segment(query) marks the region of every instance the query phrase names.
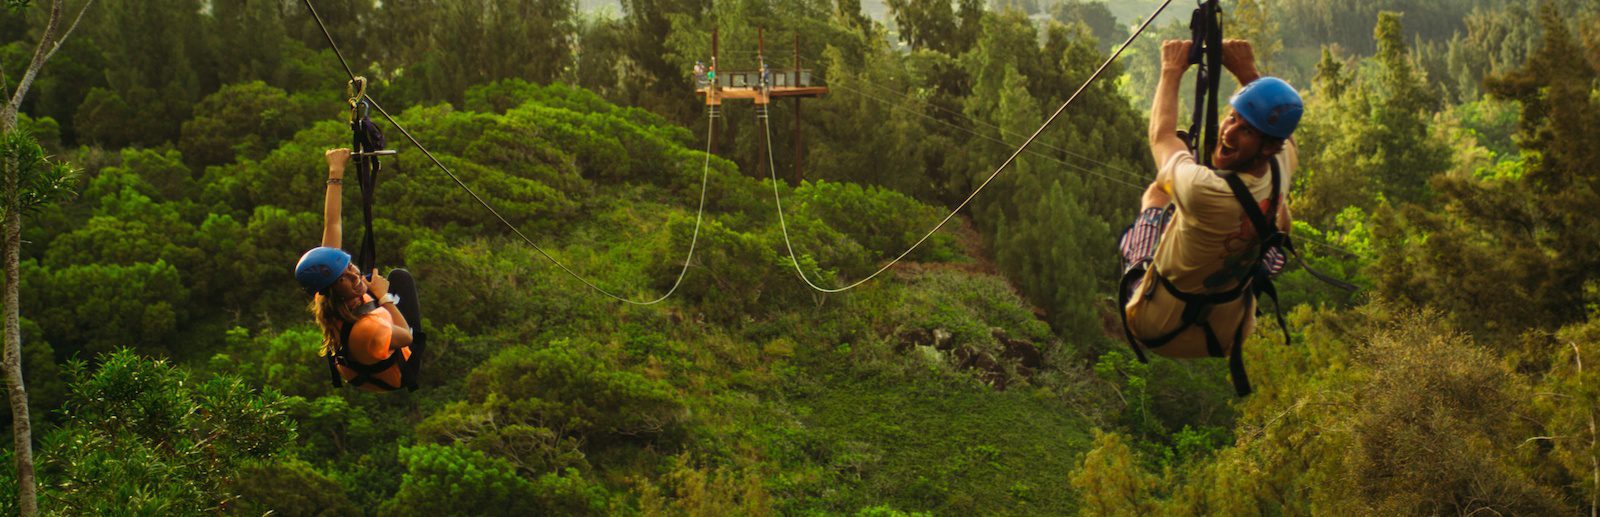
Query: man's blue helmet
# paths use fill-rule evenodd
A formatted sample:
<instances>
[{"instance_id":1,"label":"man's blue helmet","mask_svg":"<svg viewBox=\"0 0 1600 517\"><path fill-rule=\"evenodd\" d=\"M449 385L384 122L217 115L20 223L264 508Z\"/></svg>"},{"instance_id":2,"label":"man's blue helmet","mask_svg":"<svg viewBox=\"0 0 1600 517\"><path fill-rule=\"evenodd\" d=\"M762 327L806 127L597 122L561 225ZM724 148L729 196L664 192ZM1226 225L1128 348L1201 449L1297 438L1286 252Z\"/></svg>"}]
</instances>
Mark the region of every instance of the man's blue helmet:
<instances>
[{"instance_id":1,"label":"man's blue helmet","mask_svg":"<svg viewBox=\"0 0 1600 517\"><path fill-rule=\"evenodd\" d=\"M337 281L351 262L351 255L337 248L323 247L318 247L312 249L304 254L299 261L295 270L295 278L304 290L309 293L315 293L322 292Z\"/></svg>"},{"instance_id":2,"label":"man's blue helmet","mask_svg":"<svg viewBox=\"0 0 1600 517\"><path fill-rule=\"evenodd\" d=\"M1264 134L1275 138L1286 139L1293 134L1301 118L1304 108L1303 101L1295 89L1283 80L1273 77L1262 77L1247 85L1230 99L1230 106L1253 127Z\"/></svg>"}]
</instances>

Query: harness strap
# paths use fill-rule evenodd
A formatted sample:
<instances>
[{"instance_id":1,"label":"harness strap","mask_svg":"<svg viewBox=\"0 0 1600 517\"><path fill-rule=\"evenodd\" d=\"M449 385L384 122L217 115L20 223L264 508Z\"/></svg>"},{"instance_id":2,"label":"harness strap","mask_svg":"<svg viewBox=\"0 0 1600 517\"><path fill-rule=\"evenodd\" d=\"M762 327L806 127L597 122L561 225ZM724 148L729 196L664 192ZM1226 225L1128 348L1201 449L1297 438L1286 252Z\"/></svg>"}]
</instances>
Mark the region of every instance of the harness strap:
<instances>
[{"instance_id":1,"label":"harness strap","mask_svg":"<svg viewBox=\"0 0 1600 517\"><path fill-rule=\"evenodd\" d=\"M1282 186L1281 169L1277 158L1269 159L1271 180L1271 190L1268 200L1268 207L1264 213L1258 205L1256 200L1236 173L1221 174L1255 230L1257 235L1263 242L1263 252L1273 239L1282 239L1277 235L1282 233L1275 223Z\"/></svg>"},{"instance_id":2,"label":"harness strap","mask_svg":"<svg viewBox=\"0 0 1600 517\"><path fill-rule=\"evenodd\" d=\"M1133 336L1130 328L1124 328L1132 343L1136 342L1148 348L1158 348L1167 344L1196 324L1209 327L1210 309L1216 305L1228 303L1238 299L1250 289L1250 282L1246 281L1231 290L1220 293L1208 294L1195 294L1182 292L1164 276L1156 271L1155 277L1163 288L1186 305L1180 317L1180 325L1174 330L1155 338L1145 339L1138 339ZM1208 342L1208 351L1215 357L1222 357L1220 350L1220 343L1211 343L1217 339L1212 331L1206 330Z\"/></svg>"},{"instance_id":3,"label":"harness strap","mask_svg":"<svg viewBox=\"0 0 1600 517\"><path fill-rule=\"evenodd\" d=\"M369 154L384 149L386 143L383 134L371 120L367 111L369 104L365 98L366 78L358 77L351 81L350 87L354 96L350 100L351 107L350 126L352 133L352 159L354 163L361 195L364 234L356 259L357 267L363 271L373 271L375 260L375 241L373 235L373 210L377 178L382 169L382 165L378 158Z\"/></svg>"},{"instance_id":4,"label":"harness strap","mask_svg":"<svg viewBox=\"0 0 1600 517\"><path fill-rule=\"evenodd\" d=\"M1127 341L1141 363L1149 363L1148 359L1139 345L1139 341L1132 333L1128 322L1127 311L1128 304L1131 300L1131 289L1141 280L1152 261L1147 258L1133 265L1126 270L1119 284L1118 297L1118 311Z\"/></svg>"},{"instance_id":5,"label":"harness strap","mask_svg":"<svg viewBox=\"0 0 1600 517\"><path fill-rule=\"evenodd\" d=\"M1241 324L1235 331L1233 348L1229 357L1229 364L1230 378L1235 388L1236 396L1241 397L1249 395L1252 391L1244 365L1242 347L1244 343L1243 331L1245 326Z\"/></svg>"},{"instance_id":6,"label":"harness strap","mask_svg":"<svg viewBox=\"0 0 1600 517\"><path fill-rule=\"evenodd\" d=\"M349 380L348 384L358 387L369 383L386 391L392 391L400 388L378 378L375 376L390 370L401 362L402 355L395 350L385 359L372 363L363 363L356 361L349 356L348 344L354 323L341 325L338 347L335 352L327 357L334 388L342 387L343 381L337 366L344 366L357 374ZM358 318L379 309L378 301L374 300L358 307L355 312Z\"/></svg>"},{"instance_id":7,"label":"harness strap","mask_svg":"<svg viewBox=\"0 0 1600 517\"><path fill-rule=\"evenodd\" d=\"M1189 64L1198 65L1193 120L1188 132L1188 141L1190 152L1199 158L1200 163L1208 167L1212 166L1211 157L1217 141L1220 121L1218 117L1219 101L1219 88L1222 71L1222 48L1221 9L1216 0L1205 0L1193 11L1190 23L1192 42Z\"/></svg>"},{"instance_id":8,"label":"harness strap","mask_svg":"<svg viewBox=\"0 0 1600 517\"><path fill-rule=\"evenodd\" d=\"M331 382L334 388L340 388L344 384L342 376L337 367L340 362L339 356L345 353L345 345L349 340L350 333L353 325L341 325L338 343L333 353L325 356L330 372ZM376 310L378 306L376 300L362 304L353 311L357 318Z\"/></svg>"},{"instance_id":9,"label":"harness strap","mask_svg":"<svg viewBox=\"0 0 1600 517\"><path fill-rule=\"evenodd\" d=\"M1261 240L1261 249L1263 253L1274 246L1279 246L1292 251L1288 236L1276 226L1275 221L1279 206L1282 183L1279 161L1275 158L1270 160L1271 192L1267 201L1268 207L1265 213L1260 209L1255 199L1236 173L1222 175ZM1290 345L1292 341L1275 286L1268 275L1258 265L1252 275L1255 279L1254 293L1258 295L1265 294L1273 300L1275 316L1284 335L1285 345Z\"/></svg>"}]
</instances>

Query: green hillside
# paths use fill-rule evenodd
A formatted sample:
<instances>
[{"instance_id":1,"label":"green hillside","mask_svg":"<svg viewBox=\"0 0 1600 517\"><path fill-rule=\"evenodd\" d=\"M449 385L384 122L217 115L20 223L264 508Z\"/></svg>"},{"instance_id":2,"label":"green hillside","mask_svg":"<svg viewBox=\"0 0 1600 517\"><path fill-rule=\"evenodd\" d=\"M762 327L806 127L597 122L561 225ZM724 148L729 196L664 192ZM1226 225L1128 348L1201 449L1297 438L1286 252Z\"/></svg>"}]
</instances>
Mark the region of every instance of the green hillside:
<instances>
[{"instance_id":1,"label":"green hillside","mask_svg":"<svg viewBox=\"0 0 1600 517\"><path fill-rule=\"evenodd\" d=\"M1302 255L1277 281L1293 345L1268 311L1242 351L1256 393L1234 397L1225 360L1134 359L1116 317L1117 243L1155 172L1147 131L1162 39L1189 37L1178 2L1093 83L1082 86L1156 2L740 1L623 0L616 11L563 0L320 2L290 1L17 0L0 10L0 144L0 226L14 224L6 306L6 468L0 470L0 513L66 515L930 515L1575 514L1597 507L1600 314L1600 150L1600 10L1587 2L1224 0L1229 36L1250 39L1264 71L1287 78L1306 99L1289 202ZM309 297L293 282L293 264L322 237L327 150L350 146L348 75L370 78L375 121L399 156L383 159L372 220L379 273L401 266L417 278L427 338L419 390L382 394L332 387ZM722 72L801 66L827 94L757 109L727 98L714 117L694 90L693 67L710 61L714 36ZM365 225L352 170L343 185L343 245L354 252ZM1350 295L1314 279L1305 264L1360 286ZM1023 152L1017 147L1073 96L1077 99Z\"/></svg>"}]
</instances>

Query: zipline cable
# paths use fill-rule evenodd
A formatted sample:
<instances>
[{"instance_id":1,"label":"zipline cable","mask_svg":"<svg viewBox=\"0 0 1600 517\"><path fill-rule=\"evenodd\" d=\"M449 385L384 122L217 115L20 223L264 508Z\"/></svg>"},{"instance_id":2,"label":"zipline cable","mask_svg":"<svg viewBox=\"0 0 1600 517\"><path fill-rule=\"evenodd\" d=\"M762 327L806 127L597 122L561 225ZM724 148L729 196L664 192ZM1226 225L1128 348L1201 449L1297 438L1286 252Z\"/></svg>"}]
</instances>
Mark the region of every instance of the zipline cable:
<instances>
[{"instance_id":1,"label":"zipline cable","mask_svg":"<svg viewBox=\"0 0 1600 517\"><path fill-rule=\"evenodd\" d=\"M1022 135L1006 130L998 126L924 100L918 99L904 92L899 92L887 87L874 84L868 80L861 83L875 90L886 92L933 109L959 117L976 125L996 130L1002 137L1017 137ZM1085 155L1043 143L1039 143L1045 149L1057 152L1101 167L1107 170L1123 173L1130 178L1143 178L1142 174L1126 169L1121 168ZM844 86L830 84L830 87L838 87L857 92L864 96L882 102L891 103L868 95L861 90ZM930 119L950 125L949 123L926 115L918 111L910 111ZM981 137L985 136L969 129L955 126L958 129ZM1006 143L1008 147L1014 144Z\"/></svg>"},{"instance_id":2,"label":"zipline cable","mask_svg":"<svg viewBox=\"0 0 1600 517\"><path fill-rule=\"evenodd\" d=\"M970 194L940 222L906 250L871 274L846 286L837 288L824 288L811 281L799 264L792 245L784 216L775 168L768 166L772 176L774 198L785 243L796 272L805 283L815 290L826 293L837 293L852 289L869 281L891 268L930 238L964 208L1054 122L1076 98L1092 84L1154 20L1173 0L1165 0L1115 52L1019 147ZM771 148L770 128L765 123L767 147ZM773 159L769 152L769 162Z\"/></svg>"},{"instance_id":3,"label":"zipline cable","mask_svg":"<svg viewBox=\"0 0 1600 517\"><path fill-rule=\"evenodd\" d=\"M844 85L829 85L829 88L843 88L843 90L849 90L861 94L862 98L871 99L874 101L882 102L888 106L903 110L912 114L918 115L920 117L926 118L950 127L958 131L965 131L969 134L972 134L988 141L997 142L1006 146L1014 146L1009 142L1003 141L987 134L978 133L978 131L969 130L953 123L947 122L947 120L940 120L922 112L915 110L892 101L884 101L886 100L866 93L866 91L857 90ZM1034 154L1037 157L1042 157L1057 163L1068 166L1084 173L1093 174L1093 176L1112 182L1116 182L1139 192L1144 192L1145 187L1124 180L1126 179L1115 178L1106 174L1097 173L1093 170L1077 163L1070 163L1047 154L1042 154L1042 152L1035 152L1035 150L1029 150L1030 154ZM1331 245L1331 243L1321 242L1314 238L1306 237L1295 237L1297 238L1301 238L1301 242L1312 243L1328 250L1339 251L1339 253L1349 254L1349 256L1357 256L1358 252L1347 250L1338 246ZM1080 157L1087 162L1096 163L1096 165L1100 165L1115 171L1126 171L1111 165L1105 162L1095 162L1090 158ZM982 123L975 119L977 118L965 117L969 120L973 120L974 123ZM883 86L877 86L878 90L883 90L888 91L888 88L883 88ZM1060 150L1055 147L1045 146L1045 149L1053 149ZM945 110L949 113L949 109L944 109L934 106L937 109ZM907 100L911 98L905 94L901 94L901 96L906 96ZM1000 130L1000 128L991 127L996 130Z\"/></svg>"},{"instance_id":4,"label":"zipline cable","mask_svg":"<svg viewBox=\"0 0 1600 517\"><path fill-rule=\"evenodd\" d=\"M710 146L714 135L715 119L711 118L707 133L707 148L702 173L702 182L695 228L691 239L691 243L682 267L672 287L660 297L646 301L631 300L600 287L581 276L558 260L524 234L467 185L454 173L441 162L404 127L397 122L382 106L367 95L366 100L391 124L448 176L504 225L541 255L566 273L597 292L618 301L635 305L654 305L667 299L679 288L691 263L704 213L710 157ZM339 60L353 81L357 77L337 46L330 32L316 11L310 0L303 0L329 42Z\"/></svg>"},{"instance_id":5,"label":"zipline cable","mask_svg":"<svg viewBox=\"0 0 1600 517\"><path fill-rule=\"evenodd\" d=\"M959 126L947 121L941 120L926 114L878 97L873 96L861 90L839 84L830 84L829 88L838 88L854 92L865 98L883 103L894 109L899 109L983 139L1009 147L1015 144ZM1100 173L1082 165L1071 163L1051 155L1030 149L1029 153L1106 180L1127 185L1142 191L1145 187L1139 186L1124 179ZM1099 162L1093 162L1112 170L1118 170L1106 164ZM1057 149L1046 145L1047 149Z\"/></svg>"}]
</instances>

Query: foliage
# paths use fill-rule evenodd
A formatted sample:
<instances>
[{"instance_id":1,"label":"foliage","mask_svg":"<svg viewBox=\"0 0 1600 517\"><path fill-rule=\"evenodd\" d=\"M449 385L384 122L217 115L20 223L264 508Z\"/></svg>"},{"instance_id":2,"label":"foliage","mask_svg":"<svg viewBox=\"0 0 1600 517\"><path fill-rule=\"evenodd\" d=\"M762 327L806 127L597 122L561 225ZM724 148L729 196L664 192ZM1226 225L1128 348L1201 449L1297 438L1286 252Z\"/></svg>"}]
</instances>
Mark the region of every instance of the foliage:
<instances>
[{"instance_id":1,"label":"foliage","mask_svg":"<svg viewBox=\"0 0 1600 517\"><path fill-rule=\"evenodd\" d=\"M38 307L35 318L44 332L56 344L58 354L69 356L77 352L92 354L108 353L120 347L136 346L146 351L159 351L175 336L188 310L188 293L175 267L163 260L127 265L88 263L47 270L30 261L23 268L23 300L31 307Z\"/></svg>"},{"instance_id":2,"label":"foliage","mask_svg":"<svg viewBox=\"0 0 1600 517\"><path fill-rule=\"evenodd\" d=\"M355 72L373 78L372 94L455 175L448 177L383 120L399 159L386 159L374 223L381 267L405 266L419 278L429 340L421 391L382 396L330 389L303 297L286 278L288 265L316 239L324 188L320 153L349 139L343 119L344 71L309 12L297 3L163 1L115 4L93 13L40 79L19 120L46 151L82 168L78 200L40 205L23 232L23 368L38 415L57 409L42 447L47 508L67 513L706 514L936 514L1567 513L1594 502L1593 373L1578 366L1593 344L1600 284L1593 276L1595 103L1596 9L1582 1L1554 0L1541 9L1497 0L1227 1L1230 35L1252 39L1265 71L1309 87L1295 199L1296 238L1310 265L1369 288L1354 298L1328 289L1297 267L1279 278L1296 346L1266 346L1279 330L1269 320L1244 350L1257 394L1234 400L1223 361L1136 361L1118 345L1110 297L1113 243L1152 172L1143 131L1160 39L1189 37L1181 8L1170 10L947 226L886 275L845 294L817 294L794 273L831 287L861 278L905 249L974 190L1086 80L1154 2L892 2L882 24L855 1L626 0L620 18L557 0L335 2L317 7ZM708 59L716 30L722 70L754 69L758 33L769 63L786 70L791 42L827 97L769 105L771 134L737 101L711 120L689 90L691 65ZM0 15L0 64L20 68L43 15ZM109 355L96 375L55 362L123 348L170 355L179 367ZM806 178L781 184L789 243L769 202L768 163ZM595 295L550 259L598 286L640 301L677 289L665 303L634 308ZM471 189L522 235L512 234L455 181ZM343 228L364 227L350 192ZM707 186L705 218L696 226L702 172Z\"/></svg>"},{"instance_id":3,"label":"foliage","mask_svg":"<svg viewBox=\"0 0 1600 517\"><path fill-rule=\"evenodd\" d=\"M1452 175L1435 182L1442 195L1444 210L1403 209L1384 217L1391 222L1376 235L1384 248L1375 276L1379 289L1391 298L1440 307L1469 330L1513 336L1528 328L1552 330L1583 319L1590 294L1575 288L1592 282L1592 255L1580 250L1593 248L1597 219L1578 208L1595 204L1594 173L1587 165L1597 159L1595 148L1581 143L1592 135L1600 116L1600 106L1588 88L1598 73L1585 62L1571 63L1565 58L1580 52L1553 8L1542 10L1546 39L1525 67L1488 83L1493 93L1520 102L1522 109L1516 139L1523 151L1519 173L1486 177ZM1449 289L1434 282L1451 277Z\"/></svg>"},{"instance_id":4,"label":"foliage","mask_svg":"<svg viewBox=\"0 0 1600 517\"><path fill-rule=\"evenodd\" d=\"M73 194L73 183L77 172L71 165L61 162L52 163L42 147L27 129L21 128L0 136L0 171L3 175L6 189L15 189L17 197L14 206L0 207L0 211L13 211L24 214L37 210L44 205Z\"/></svg>"},{"instance_id":5,"label":"foliage","mask_svg":"<svg viewBox=\"0 0 1600 517\"><path fill-rule=\"evenodd\" d=\"M470 86L499 79L518 78L544 83L556 80L569 65L572 53L569 35L573 31L575 2L568 0L495 0L455 1L421 0L394 4L384 3L380 18L384 57L396 64L392 87L399 92L398 97L414 102L426 99L459 103Z\"/></svg>"},{"instance_id":6,"label":"foliage","mask_svg":"<svg viewBox=\"0 0 1600 517\"><path fill-rule=\"evenodd\" d=\"M466 449L452 446L425 445L401 449L401 460L406 469L401 487L395 498L386 502L377 512L381 515L503 515L509 516L537 514L596 515L606 513L608 495L604 489L583 478L575 471L548 474L532 480L519 476L508 462Z\"/></svg>"},{"instance_id":7,"label":"foliage","mask_svg":"<svg viewBox=\"0 0 1600 517\"><path fill-rule=\"evenodd\" d=\"M1368 306L1358 332L1367 336L1345 363L1327 363L1309 348L1295 354L1253 355L1246 364L1267 366L1278 373L1285 360L1319 362L1244 405L1239 428L1249 432L1205 460L1163 473L1159 486L1169 487L1170 499L1149 491L1161 513L1239 513L1281 508L1304 512L1320 508L1334 511L1421 513L1466 512L1483 509L1505 512L1559 513L1568 507L1531 467L1538 461L1524 446L1531 421L1522 402L1530 395L1526 380L1431 314L1416 313L1393 316ZM1087 457L1074 482L1090 487L1119 482L1123 490L1148 490L1152 474L1129 454L1127 446L1114 447L1109 443ZM1132 511L1146 500L1098 499L1113 511ZM1321 332L1350 324L1324 320L1310 324Z\"/></svg>"},{"instance_id":8,"label":"foliage","mask_svg":"<svg viewBox=\"0 0 1600 517\"><path fill-rule=\"evenodd\" d=\"M1431 196L1428 180L1450 168L1451 155L1444 143L1429 137L1429 114L1437 110L1436 102L1413 66L1401 34L1398 13L1383 13L1373 36L1380 42L1376 77L1361 75L1351 78L1325 55L1325 74L1316 81L1324 91L1307 106L1308 115L1295 139L1302 154L1301 183L1295 205L1295 216L1321 227L1329 226L1337 214L1352 205L1370 213L1383 199L1392 202L1426 202Z\"/></svg>"},{"instance_id":9,"label":"foliage","mask_svg":"<svg viewBox=\"0 0 1600 517\"><path fill-rule=\"evenodd\" d=\"M240 497L228 507L231 512L242 514L262 514L271 513L301 515L347 515L359 513L357 508L345 494L338 481L325 475L306 462L297 459L273 463L261 463L243 466L231 487Z\"/></svg>"},{"instance_id":10,"label":"foliage","mask_svg":"<svg viewBox=\"0 0 1600 517\"><path fill-rule=\"evenodd\" d=\"M644 485L641 497L642 514L647 515L774 515L771 498L754 473L740 473L724 467L712 468L696 468L688 454L674 458L671 472L664 477L668 490L665 494L653 485Z\"/></svg>"},{"instance_id":11,"label":"foliage","mask_svg":"<svg viewBox=\"0 0 1600 517\"><path fill-rule=\"evenodd\" d=\"M183 124L178 147L194 166L224 165L237 157L258 160L265 156L271 143L287 139L312 120L309 103L289 96L287 92L270 86L260 80L226 86L202 99L195 107L196 117Z\"/></svg>"},{"instance_id":12,"label":"foliage","mask_svg":"<svg viewBox=\"0 0 1600 517\"><path fill-rule=\"evenodd\" d=\"M1070 478L1072 487L1085 496L1080 512L1085 515L1147 515L1155 511L1151 498L1159 480L1139 467L1133 449L1126 444L1128 438L1115 433L1095 432L1093 448L1086 455L1081 469L1074 472Z\"/></svg>"},{"instance_id":13,"label":"foliage","mask_svg":"<svg viewBox=\"0 0 1600 517\"><path fill-rule=\"evenodd\" d=\"M675 400L668 386L633 372L617 369L615 352L593 343L558 340L543 348L511 347L493 357L470 375L468 401L495 415L493 420L505 423L536 423L600 447L617 440L639 439L671 433L676 422L681 419L681 404Z\"/></svg>"},{"instance_id":14,"label":"foliage","mask_svg":"<svg viewBox=\"0 0 1600 517\"><path fill-rule=\"evenodd\" d=\"M92 372L83 362L68 363L69 397L62 407L63 424L42 439L40 475L49 504L83 514L122 511L165 513L189 513L217 509L235 497L221 488L235 480L251 462L275 457L296 439L294 424L284 416L284 400L271 389L260 392L247 388L237 379L217 376L193 384L187 371L158 360L146 359L124 349L104 356L104 362Z\"/></svg>"}]
</instances>

